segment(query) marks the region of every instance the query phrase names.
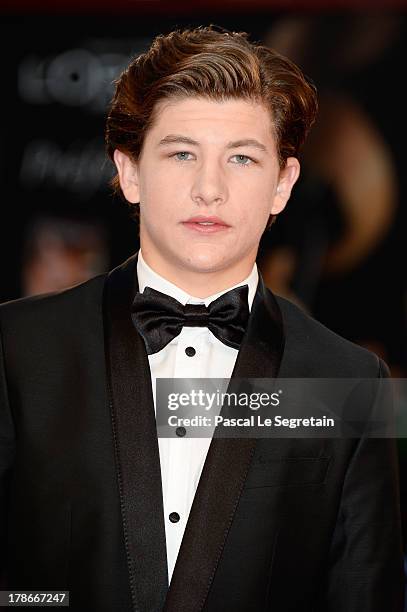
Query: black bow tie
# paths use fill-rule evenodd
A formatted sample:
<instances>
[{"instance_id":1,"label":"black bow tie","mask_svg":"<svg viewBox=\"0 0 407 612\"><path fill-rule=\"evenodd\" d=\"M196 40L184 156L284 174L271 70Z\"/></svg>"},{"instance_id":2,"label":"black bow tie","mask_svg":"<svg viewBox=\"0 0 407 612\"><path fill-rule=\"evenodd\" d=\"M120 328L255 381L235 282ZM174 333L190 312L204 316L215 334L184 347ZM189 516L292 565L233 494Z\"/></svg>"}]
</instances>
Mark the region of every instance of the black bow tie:
<instances>
[{"instance_id":1,"label":"black bow tie","mask_svg":"<svg viewBox=\"0 0 407 612\"><path fill-rule=\"evenodd\" d=\"M234 348L239 349L245 331L249 315L248 298L248 286L244 285L229 291L210 303L208 307L200 304L188 304L184 306L175 299L150 287L146 287L143 293L137 293L134 299L132 307L132 319L136 328L144 340L148 355L156 353L166 346L173 338L180 334L183 326L200 327L206 327L223 343Z\"/></svg>"}]
</instances>

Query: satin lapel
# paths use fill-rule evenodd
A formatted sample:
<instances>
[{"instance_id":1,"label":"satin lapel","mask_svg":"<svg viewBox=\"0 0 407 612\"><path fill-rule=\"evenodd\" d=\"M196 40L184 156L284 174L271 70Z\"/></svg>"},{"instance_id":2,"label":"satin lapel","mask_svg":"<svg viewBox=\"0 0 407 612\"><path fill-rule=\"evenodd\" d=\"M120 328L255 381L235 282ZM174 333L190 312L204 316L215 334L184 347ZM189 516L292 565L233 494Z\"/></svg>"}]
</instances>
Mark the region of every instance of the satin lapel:
<instances>
[{"instance_id":1,"label":"satin lapel","mask_svg":"<svg viewBox=\"0 0 407 612\"><path fill-rule=\"evenodd\" d=\"M256 443L255 439L217 439L212 440L188 520L166 601L165 612L198 612L203 608L229 531L254 451ZM247 330L240 349L231 378L275 378L278 374L284 348L284 337L281 313L275 299L260 277Z\"/></svg>"},{"instance_id":2,"label":"satin lapel","mask_svg":"<svg viewBox=\"0 0 407 612\"><path fill-rule=\"evenodd\" d=\"M168 587L168 582L160 464L149 364L143 341L136 331L131 320L131 305L134 293L138 290L136 268L138 255L134 255L108 275L105 286L104 304L105 348L117 472L125 545L134 612L157 612L162 610Z\"/></svg>"}]
</instances>

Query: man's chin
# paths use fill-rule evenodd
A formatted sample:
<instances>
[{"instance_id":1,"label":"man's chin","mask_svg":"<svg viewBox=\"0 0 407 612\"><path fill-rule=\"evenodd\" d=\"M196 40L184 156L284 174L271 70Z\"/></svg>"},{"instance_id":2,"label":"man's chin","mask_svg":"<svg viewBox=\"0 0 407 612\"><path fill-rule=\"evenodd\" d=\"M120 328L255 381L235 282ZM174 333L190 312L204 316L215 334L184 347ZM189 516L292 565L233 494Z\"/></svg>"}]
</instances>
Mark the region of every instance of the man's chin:
<instances>
[{"instance_id":1,"label":"man's chin","mask_svg":"<svg viewBox=\"0 0 407 612\"><path fill-rule=\"evenodd\" d=\"M189 259L184 262L184 269L185 269L192 273L200 274L204 274L225 272L227 269L232 267L232 263L227 261L208 257L209 258L197 258Z\"/></svg>"}]
</instances>

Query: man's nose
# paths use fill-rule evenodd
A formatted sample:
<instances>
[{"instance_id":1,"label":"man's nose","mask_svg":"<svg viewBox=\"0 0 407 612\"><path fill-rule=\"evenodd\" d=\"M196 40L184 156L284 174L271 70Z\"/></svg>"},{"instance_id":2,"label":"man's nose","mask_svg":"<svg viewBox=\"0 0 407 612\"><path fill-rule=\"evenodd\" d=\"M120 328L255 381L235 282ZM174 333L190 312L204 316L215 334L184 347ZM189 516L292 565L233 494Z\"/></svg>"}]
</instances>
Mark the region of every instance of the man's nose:
<instances>
[{"instance_id":1,"label":"man's nose","mask_svg":"<svg viewBox=\"0 0 407 612\"><path fill-rule=\"evenodd\" d=\"M226 178L222 169L219 164L215 162L203 163L197 170L194 179L191 191L191 196L194 201L200 204L210 205L214 203L219 204L226 202L228 197L228 191L226 182Z\"/></svg>"}]
</instances>

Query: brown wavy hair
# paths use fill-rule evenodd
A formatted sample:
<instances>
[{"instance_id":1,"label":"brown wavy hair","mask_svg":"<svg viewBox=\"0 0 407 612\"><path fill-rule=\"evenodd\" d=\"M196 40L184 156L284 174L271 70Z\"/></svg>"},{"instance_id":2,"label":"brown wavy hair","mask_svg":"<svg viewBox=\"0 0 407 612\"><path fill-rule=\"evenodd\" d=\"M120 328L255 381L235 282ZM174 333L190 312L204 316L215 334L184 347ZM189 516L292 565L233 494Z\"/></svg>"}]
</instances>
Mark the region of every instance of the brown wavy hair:
<instances>
[{"instance_id":1,"label":"brown wavy hair","mask_svg":"<svg viewBox=\"0 0 407 612\"><path fill-rule=\"evenodd\" d=\"M315 119L317 111L316 89L312 83L293 62L269 48L249 41L246 32L231 32L211 26L177 30L165 35L158 35L147 52L135 57L116 81L116 90L109 109L105 135L107 152L112 161L115 148L125 153L136 162L139 158L146 133L154 120L157 103L164 99L181 99L193 96L220 101L228 99L244 99L262 103L270 110L280 166L283 168L288 157L297 155ZM115 190L121 193L117 174L111 182Z\"/></svg>"}]
</instances>

